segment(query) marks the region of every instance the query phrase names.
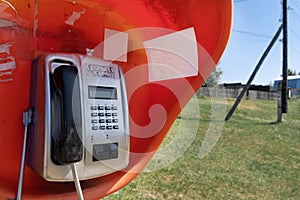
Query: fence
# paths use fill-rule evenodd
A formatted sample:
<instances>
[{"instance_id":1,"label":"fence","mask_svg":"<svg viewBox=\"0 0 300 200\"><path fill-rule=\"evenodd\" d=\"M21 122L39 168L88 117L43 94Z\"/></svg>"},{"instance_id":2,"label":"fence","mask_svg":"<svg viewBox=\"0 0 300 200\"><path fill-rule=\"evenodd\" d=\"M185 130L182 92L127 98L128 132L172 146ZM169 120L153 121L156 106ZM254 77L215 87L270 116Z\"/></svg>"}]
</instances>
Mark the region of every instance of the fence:
<instances>
[{"instance_id":1,"label":"fence","mask_svg":"<svg viewBox=\"0 0 300 200\"><path fill-rule=\"evenodd\" d=\"M290 89L289 92L289 97L293 97L300 98L300 89Z\"/></svg>"},{"instance_id":2,"label":"fence","mask_svg":"<svg viewBox=\"0 0 300 200\"><path fill-rule=\"evenodd\" d=\"M202 87L199 90L197 93L198 96L202 95L212 97L233 98L237 98L241 92L243 90L241 89L226 89ZM263 100L277 100L278 97L277 92L271 92L255 91L249 90L246 96L250 100L258 100L256 99Z\"/></svg>"},{"instance_id":3,"label":"fence","mask_svg":"<svg viewBox=\"0 0 300 200\"><path fill-rule=\"evenodd\" d=\"M248 97L249 100L258 100L256 99L263 100L277 100L278 98L278 93L276 92L269 92L255 91L251 91L250 89Z\"/></svg>"}]
</instances>

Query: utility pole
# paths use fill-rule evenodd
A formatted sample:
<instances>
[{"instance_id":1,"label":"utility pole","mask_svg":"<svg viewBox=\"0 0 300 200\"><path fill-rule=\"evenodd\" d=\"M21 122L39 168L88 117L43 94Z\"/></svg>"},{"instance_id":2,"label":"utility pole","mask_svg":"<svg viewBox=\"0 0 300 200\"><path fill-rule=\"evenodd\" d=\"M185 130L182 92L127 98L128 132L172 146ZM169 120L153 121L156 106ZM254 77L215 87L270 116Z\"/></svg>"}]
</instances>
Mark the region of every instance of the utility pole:
<instances>
[{"instance_id":1,"label":"utility pole","mask_svg":"<svg viewBox=\"0 0 300 200\"><path fill-rule=\"evenodd\" d=\"M288 49L287 45L288 41L287 26L287 0L283 0L282 4L283 14L282 22L283 24L283 59L282 76L283 74L281 93L281 101L282 101L281 105L282 109L282 113L287 113L288 111L288 83L287 79L288 73Z\"/></svg>"},{"instance_id":2,"label":"utility pole","mask_svg":"<svg viewBox=\"0 0 300 200\"><path fill-rule=\"evenodd\" d=\"M228 113L225 119L225 121L227 121L229 120L241 101L245 94L249 89L252 82L260 68L264 61L267 56L275 43L280 35L282 30L283 26L281 25L274 36L272 40L263 54L255 68L248 81L246 85L241 92L238 97L234 104Z\"/></svg>"},{"instance_id":3,"label":"utility pole","mask_svg":"<svg viewBox=\"0 0 300 200\"><path fill-rule=\"evenodd\" d=\"M287 79L288 75L288 49L287 45L288 41L287 26L287 13L288 9L287 4L287 0L282 0L282 7L283 13L282 20L282 24L273 38L271 42L261 58L259 62L253 72L246 85L235 102L233 106L227 115L225 119L225 122L229 120L242 99L246 92L249 88L251 83L263 62L267 55L278 38L282 29L283 32L283 60L282 73L283 79L281 85L279 89L280 90L280 95L278 99L278 122L282 122L282 113L287 113L288 111L288 83Z\"/></svg>"}]
</instances>

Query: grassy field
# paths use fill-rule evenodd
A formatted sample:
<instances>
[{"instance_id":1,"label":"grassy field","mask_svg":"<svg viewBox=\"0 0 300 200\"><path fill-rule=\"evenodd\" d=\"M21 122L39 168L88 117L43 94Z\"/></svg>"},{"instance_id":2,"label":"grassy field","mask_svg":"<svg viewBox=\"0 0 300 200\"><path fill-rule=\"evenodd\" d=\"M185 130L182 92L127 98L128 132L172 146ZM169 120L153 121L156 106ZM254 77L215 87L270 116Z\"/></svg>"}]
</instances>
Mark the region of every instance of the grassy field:
<instances>
[{"instance_id":1,"label":"grassy field","mask_svg":"<svg viewBox=\"0 0 300 200\"><path fill-rule=\"evenodd\" d=\"M300 199L300 100L293 99L289 101L289 113L284 116L284 122L279 124L275 123L277 116L277 102L273 101L253 101L243 100L234 114L230 121L226 122L215 146L209 154L203 158L199 158L200 149L209 126L211 122L211 100L208 98L201 98L197 100L200 105L200 112L199 127L196 135L188 149L174 162L168 166L152 172L146 173L142 173L132 182L121 190L110 196L105 198L105 200L118 199L144 199L148 200L161 199L183 199L187 200L212 199ZM163 146L167 145L172 139L182 120L178 119L173 126L163 144ZM233 103L233 99L224 101L215 101L216 106L221 106L228 110Z\"/></svg>"}]
</instances>

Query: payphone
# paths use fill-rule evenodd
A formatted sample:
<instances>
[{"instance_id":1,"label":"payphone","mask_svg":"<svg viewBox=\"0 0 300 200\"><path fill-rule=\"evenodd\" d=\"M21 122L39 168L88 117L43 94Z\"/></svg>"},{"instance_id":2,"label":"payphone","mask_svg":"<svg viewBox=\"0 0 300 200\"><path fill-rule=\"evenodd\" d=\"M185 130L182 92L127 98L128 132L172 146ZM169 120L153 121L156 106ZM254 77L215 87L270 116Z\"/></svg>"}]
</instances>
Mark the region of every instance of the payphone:
<instances>
[{"instance_id":1,"label":"payphone","mask_svg":"<svg viewBox=\"0 0 300 200\"><path fill-rule=\"evenodd\" d=\"M31 129L29 133L28 144L27 162L32 169L48 181L73 181L73 177L71 167L71 163L76 163L78 176L80 180L84 180L101 176L123 169L129 164L129 125L128 108L125 83L122 70L118 65L90 56L75 54L67 54L59 53L57 54L50 54L41 57L33 61L31 87L31 99L30 101L33 115Z\"/></svg>"}]
</instances>

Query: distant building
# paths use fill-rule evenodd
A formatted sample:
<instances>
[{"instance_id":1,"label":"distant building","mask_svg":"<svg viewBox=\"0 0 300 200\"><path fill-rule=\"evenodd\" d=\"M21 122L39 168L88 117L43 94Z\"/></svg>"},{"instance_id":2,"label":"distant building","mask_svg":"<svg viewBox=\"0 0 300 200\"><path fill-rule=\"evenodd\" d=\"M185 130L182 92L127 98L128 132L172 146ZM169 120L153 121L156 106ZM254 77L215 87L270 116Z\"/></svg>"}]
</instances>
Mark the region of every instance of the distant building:
<instances>
[{"instance_id":1,"label":"distant building","mask_svg":"<svg viewBox=\"0 0 300 200\"><path fill-rule=\"evenodd\" d=\"M269 85L258 85L252 84L251 86L250 84L249 90L256 91L260 91L269 92L271 90ZM227 89L242 89L247 85L240 83L223 83L225 84L220 85Z\"/></svg>"},{"instance_id":2,"label":"distant building","mask_svg":"<svg viewBox=\"0 0 300 200\"><path fill-rule=\"evenodd\" d=\"M288 85L289 93L289 97L291 97L295 96L300 97L300 75L296 75L298 76L288 76ZM280 85L282 81L282 77L275 79L274 82L274 90L277 91L281 88L280 87L279 85Z\"/></svg>"},{"instance_id":3,"label":"distant building","mask_svg":"<svg viewBox=\"0 0 300 200\"><path fill-rule=\"evenodd\" d=\"M247 99L251 99L253 100L257 99L268 100L275 100L273 99L277 98L277 92L271 91L271 86L269 85L257 85L254 84L250 85L248 90L246 91L245 95ZM230 95L231 98L237 98L245 87L246 87L246 85L241 83L225 83L219 86L228 90L226 91L231 90L232 93L233 91L233 95Z\"/></svg>"}]
</instances>

